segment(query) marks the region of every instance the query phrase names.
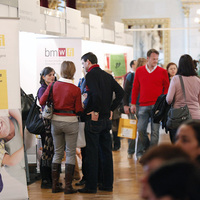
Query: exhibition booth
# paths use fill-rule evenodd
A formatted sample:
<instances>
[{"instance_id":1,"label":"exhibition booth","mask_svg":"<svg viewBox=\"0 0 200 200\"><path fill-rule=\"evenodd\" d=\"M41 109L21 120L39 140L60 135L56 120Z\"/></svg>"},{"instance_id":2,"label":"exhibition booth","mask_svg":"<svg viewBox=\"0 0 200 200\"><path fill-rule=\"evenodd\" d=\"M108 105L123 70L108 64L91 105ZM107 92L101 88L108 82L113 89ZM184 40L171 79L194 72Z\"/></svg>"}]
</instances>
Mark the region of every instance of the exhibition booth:
<instances>
[{"instance_id":1,"label":"exhibition booth","mask_svg":"<svg viewBox=\"0 0 200 200\"><path fill-rule=\"evenodd\" d=\"M81 18L80 11L67 8L64 14L60 12L40 7L37 0L28 1L26 0L8 2L4 1L0 5L0 27L4 27L0 32L0 88L1 92L0 105L0 115L1 121L4 117L8 120L12 117L16 120L15 135L17 126L20 135L11 145L7 150L9 153L14 152L18 152L22 153L23 138L21 130L19 130L22 123L11 111L20 112L21 107L20 94L20 87L28 94L36 95L37 91L40 86L39 82L41 70L47 66L54 68L58 76L60 75L60 65L65 60L74 61L76 68L76 73L74 79L74 84L78 84L79 79L83 77L81 62L81 56L88 52L93 52L98 57L98 63L102 69L111 69L116 73L118 78L123 76L129 69L129 64L133 57L132 39L130 34L124 32L124 24L115 22L115 30L103 29L100 16L90 15L89 20ZM27 170L28 164L37 163L37 150L36 146L37 140L32 137L32 141L26 149L28 160L25 165L24 157L17 161L15 166L2 167L0 181L0 199L8 198L13 199L28 199L27 184ZM1 137L1 141L8 141ZM16 142L19 146L16 150Z\"/></svg>"},{"instance_id":2,"label":"exhibition booth","mask_svg":"<svg viewBox=\"0 0 200 200\"><path fill-rule=\"evenodd\" d=\"M20 125L20 121L11 111L20 112L21 107L20 94L20 86L27 94L31 94L35 97L40 86L40 73L44 67L49 66L53 68L56 72L57 76L60 76L60 66L63 61L73 61L76 67L76 71L73 84L78 85L79 79L83 77L81 61L81 56L88 52L93 52L97 56L100 67L105 70L111 70L114 76L121 81L124 74L129 71L129 63L134 59L141 57L146 57L147 50L151 48L159 49L160 53L159 64L165 67L167 63L172 62L178 63L180 55L187 53L191 54L195 60L200 58L199 49L200 42L199 35L199 27L192 21L195 15L195 8L191 7L191 12L190 17L184 17L181 7L175 0L171 5L163 6L165 1L145 2L145 12L143 12L141 17L141 10L136 7L132 7L127 3L122 6L123 2L116 4L114 0L109 0L113 5L107 8L106 18L110 20L111 13L120 19L124 23L118 22L113 22L113 29L108 29L102 22L101 17L93 14L88 14L88 18L83 18L80 10L71 9L67 7L64 11L53 10L39 6L39 0L11 0L13 1L0 0L0 42L0 90L1 94L0 103L0 120L13 116ZM23 158L14 166L6 168L2 167L0 174L0 199L8 198L13 199L28 199L27 184L29 181L28 165L38 165L39 141L33 134L29 134L25 139L27 158L26 163ZM19 137L15 143L19 144L16 150L12 142L10 147L5 147L8 152L19 151L22 145L22 138ZM124 8L123 17L116 11ZM130 19L130 14L134 13L134 19ZM110 8L115 4L115 10ZM0 142L5 139L0 137ZM39 171L39 164L36 169ZM15 174L10 172L15 170ZM141 7L138 1L138 7ZM131 0L127 1L131 4Z\"/></svg>"},{"instance_id":3,"label":"exhibition booth","mask_svg":"<svg viewBox=\"0 0 200 200\"><path fill-rule=\"evenodd\" d=\"M60 74L60 66L63 60L69 60L74 62L76 67L76 71L74 83L77 85L79 80L84 75L82 74L81 57L82 55L88 52L92 52L96 55L98 59L98 63L102 69L107 69L109 64L106 58L109 55L126 55L126 65L124 69L129 71L129 64L132 59L133 51L132 47L113 44L84 40L77 38L58 37L58 36L53 37L49 35L40 35L32 33L24 32L20 32L19 35L20 40L19 44L20 50L20 84L24 91L28 93L36 94L39 87L40 86L39 81L41 71L44 67L49 66L55 69L56 73Z\"/></svg>"}]
</instances>

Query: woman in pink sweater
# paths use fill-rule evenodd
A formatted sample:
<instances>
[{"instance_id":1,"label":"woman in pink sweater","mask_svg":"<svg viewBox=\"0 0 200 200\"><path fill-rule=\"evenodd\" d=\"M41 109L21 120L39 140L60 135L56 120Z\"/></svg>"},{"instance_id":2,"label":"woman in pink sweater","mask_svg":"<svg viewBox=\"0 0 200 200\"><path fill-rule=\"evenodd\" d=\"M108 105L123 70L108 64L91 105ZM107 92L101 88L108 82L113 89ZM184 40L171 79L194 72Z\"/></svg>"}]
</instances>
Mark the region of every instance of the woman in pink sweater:
<instances>
[{"instance_id":1,"label":"woman in pink sweater","mask_svg":"<svg viewBox=\"0 0 200 200\"><path fill-rule=\"evenodd\" d=\"M188 107L193 120L194 119L200 119L200 80L198 76L197 77L197 72L195 71L195 67L196 67L192 58L190 55L185 54L181 56L179 62L177 75L176 75L172 78L166 99L168 104L171 104L174 98L174 102L173 107L175 108L179 108L184 106L187 104ZM176 130L170 130L170 138L173 144L175 142L176 136ZM182 76L183 81L185 89L186 101L185 101L180 81L179 76Z\"/></svg>"}]
</instances>

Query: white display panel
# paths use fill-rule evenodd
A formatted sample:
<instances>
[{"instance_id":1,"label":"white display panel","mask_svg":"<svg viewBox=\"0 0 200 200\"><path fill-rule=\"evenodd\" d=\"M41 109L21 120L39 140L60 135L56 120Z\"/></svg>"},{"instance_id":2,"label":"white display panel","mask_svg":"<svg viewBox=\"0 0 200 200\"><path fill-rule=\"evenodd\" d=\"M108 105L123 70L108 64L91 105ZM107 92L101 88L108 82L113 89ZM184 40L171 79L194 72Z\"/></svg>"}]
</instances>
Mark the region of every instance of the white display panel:
<instances>
[{"instance_id":1,"label":"white display panel","mask_svg":"<svg viewBox=\"0 0 200 200\"><path fill-rule=\"evenodd\" d=\"M115 22L115 44L124 45L125 45L125 41L124 28L124 24L123 23Z\"/></svg>"},{"instance_id":2,"label":"white display panel","mask_svg":"<svg viewBox=\"0 0 200 200\"><path fill-rule=\"evenodd\" d=\"M102 34L101 21L101 17L91 14L89 14L89 18L90 30L90 40L93 41L101 42L102 38Z\"/></svg>"},{"instance_id":3,"label":"white display panel","mask_svg":"<svg viewBox=\"0 0 200 200\"><path fill-rule=\"evenodd\" d=\"M81 38L82 34L83 34L82 31L83 31L82 28L81 24L82 26L81 12L78 10L73 9L68 7L66 7L66 31L67 37L77 37Z\"/></svg>"},{"instance_id":4,"label":"white display panel","mask_svg":"<svg viewBox=\"0 0 200 200\"><path fill-rule=\"evenodd\" d=\"M38 0L19 0L19 8L20 26L20 31L23 31L36 33L40 33L39 27L40 28L39 24L40 18L40 4Z\"/></svg>"},{"instance_id":5,"label":"white display panel","mask_svg":"<svg viewBox=\"0 0 200 200\"><path fill-rule=\"evenodd\" d=\"M26 179L24 157L22 124L20 108L21 108L20 91L19 61L19 19L0 19L0 27L5 27L0 30L0 95L0 122L1 126L0 133L0 148L1 152L7 151L5 154L1 154L0 165L0 199L9 199L16 200L21 199L23 200L28 199L27 184ZM6 159L2 159L6 156ZM12 161L11 158L11 154L12 156Z\"/></svg>"}]
</instances>

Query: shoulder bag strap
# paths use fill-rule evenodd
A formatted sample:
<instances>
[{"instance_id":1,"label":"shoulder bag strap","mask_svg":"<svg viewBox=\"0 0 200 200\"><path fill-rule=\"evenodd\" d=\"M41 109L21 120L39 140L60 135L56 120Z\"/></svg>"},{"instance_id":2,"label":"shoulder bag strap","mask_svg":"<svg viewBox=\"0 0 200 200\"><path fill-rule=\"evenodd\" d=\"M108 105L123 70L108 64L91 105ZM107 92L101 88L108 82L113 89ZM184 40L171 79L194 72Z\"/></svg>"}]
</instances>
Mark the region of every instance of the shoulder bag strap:
<instances>
[{"instance_id":1,"label":"shoulder bag strap","mask_svg":"<svg viewBox=\"0 0 200 200\"><path fill-rule=\"evenodd\" d=\"M50 99L50 95L53 94L53 86L55 82L53 82L50 89L47 101L48 103Z\"/></svg>"},{"instance_id":2,"label":"shoulder bag strap","mask_svg":"<svg viewBox=\"0 0 200 200\"><path fill-rule=\"evenodd\" d=\"M184 85L183 80L181 75L179 75L179 79L180 79L181 86L183 93L185 101L186 103L186 97ZM172 107L175 101L175 97L174 97L171 105Z\"/></svg>"},{"instance_id":3,"label":"shoulder bag strap","mask_svg":"<svg viewBox=\"0 0 200 200\"><path fill-rule=\"evenodd\" d=\"M186 103L186 97L184 85L183 80L181 75L179 75L179 77L182 89L185 101Z\"/></svg>"},{"instance_id":4,"label":"shoulder bag strap","mask_svg":"<svg viewBox=\"0 0 200 200\"><path fill-rule=\"evenodd\" d=\"M34 104L36 107L38 98L38 91L36 96L36 98L35 96L32 106Z\"/></svg>"}]
</instances>

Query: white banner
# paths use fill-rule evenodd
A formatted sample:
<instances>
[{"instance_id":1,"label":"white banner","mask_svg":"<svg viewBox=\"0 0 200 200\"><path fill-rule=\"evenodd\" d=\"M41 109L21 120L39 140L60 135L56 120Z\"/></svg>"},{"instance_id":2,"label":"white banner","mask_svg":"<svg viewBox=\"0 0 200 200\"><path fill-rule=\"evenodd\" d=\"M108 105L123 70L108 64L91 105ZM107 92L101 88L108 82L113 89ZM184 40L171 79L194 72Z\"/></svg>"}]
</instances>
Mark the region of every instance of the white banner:
<instances>
[{"instance_id":1,"label":"white banner","mask_svg":"<svg viewBox=\"0 0 200 200\"><path fill-rule=\"evenodd\" d=\"M92 15L94 14L89 14L89 18L90 30L90 40L98 42L101 42L103 33L101 26L101 18L100 16Z\"/></svg>"},{"instance_id":2,"label":"white banner","mask_svg":"<svg viewBox=\"0 0 200 200\"><path fill-rule=\"evenodd\" d=\"M31 32L36 33L40 33L40 1L38 0L19 0L19 8L20 26L20 31Z\"/></svg>"},{"instance_id":3,"label":"white banner","mask_svg":"<svg viewBox=\"0 0 200 200\"><path fill-rule=\"evenodd\" d=\"M77 85L79 80L82 76L81 57L81 39L63 38L37 38L37 60L38 78L37 82L38 84L38 89L39 87L39 83L40 73L43 69L44 68L48 66L53 68L56 72L56 73L60 75L60 67L62 62L66 60L66 61L70 61L74 62L75 66L76 66L75 81L74 83Z\"/></svg>"},{"instance_id":4,"label":"white banner","mask_svg":"<svg viewBox=\"0 0 200 200\"><path fill-rule=\"evenodd\" d=\"M20 93L19 60L19 21L17 20L0 19L0 23L1 23L0 27L2 27L0 30L0 67L1 73L0 78L2 78L1 82L0 82L4 89L4 95L2 99L2 94L1 92L0 109L4 109L2 108L5 107L5 109L20 109L21 107L20 97ZM3 106L1 102L3 102L1 100L5 99L5 93L7 89L7 98L8 104Z\"/></svg>"},{"instance_id":5,"label":"white banner","mask_svg":"<svg viewBox=\"0 0 200 200\"><path fill-rule=\"evenodd\" d=\"M0 27L4 27L0 31L0 95L0 126L1 124L0 133L0 199L13 199L11 200L20 199L28 199L27 186L26 182L25 169L24 158L22 125L20 107L21 107L20 94L20 88L19 65L19 20L15 19L0 19ZM7 158L3 160L4 156Z\"/></svg>"},{"instance_id":6,"label":"white banner","mask_svg":"<svg viewBox=\"0 0 200 200\"><path fill-rule=\"evenodd\" d=\"M82 34L82 25L81 12L78 10L73 9L68 7L66 7L66 19L67 17L66 24L66 29L67 37L77 37L81 38Z\"/></svg>"},{"instance_id":7,"label":"white banner","mask_svg":"<svg viewBox=\"0 0 200 200\"><path fill-rule=\"evenodd\" d=\"M116 22L114 23L115 27L115 44L121 45L125 45L125 39L124 28L124 24L119 22Z\"/></svg>"}]
</instances>

